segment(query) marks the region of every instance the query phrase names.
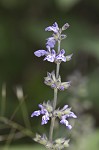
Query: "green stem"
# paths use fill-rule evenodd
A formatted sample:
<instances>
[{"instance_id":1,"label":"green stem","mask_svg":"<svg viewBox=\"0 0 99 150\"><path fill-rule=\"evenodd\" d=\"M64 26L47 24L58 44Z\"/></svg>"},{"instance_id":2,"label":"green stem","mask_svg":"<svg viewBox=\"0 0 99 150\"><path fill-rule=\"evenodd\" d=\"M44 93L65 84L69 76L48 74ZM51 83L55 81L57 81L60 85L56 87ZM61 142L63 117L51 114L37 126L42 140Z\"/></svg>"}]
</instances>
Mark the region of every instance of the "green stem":
<instances>
[{"instance_id":1,"label":"green stem","mask_svg":"<svg viewBox=\"0 0 99 150\"><path fill-rule=\"evenodd\" d=\"M56 68L57 66L56 71L56 79L58 79L59 75L60 63L57 63L57 64Z\"/></svg>"},{"instance_id":2,"label":"green stem","mask_svg":"<svg viewBox=\"0 0 99 150\"><path fill-rule=\"evenodd\" d=\"M31 129L31 127L30 123L27 109L25 101L25 99L23 98L19 100L19 102L22 101L23 101L23 102L21 106L22 113L24 122L27 128Z\"/></svg>"},{"instance_id":3,"label":"green stem","mask_svg":"<svg viewBox=\"0 0 99 150\"><path fill-rule=\"evenodd\" d=\"M0 122L2 122L8 125L17 130L18 130L24 135L28 136L32 138L34 137L34 133L30 130L20 125L15 122L8 119L4 117L1 117L0 115Z\"/></svg>"},{"instance_id":4,"label":"green stem","mask_svg":"<svg viewBox=\"0 0 99 150\"><path fill-rule=\"evenodd\" d=\"M14 128L12 128L6 140L5 147L4 145L4 150L8 150L8 148L12 141L15 135L15 133L16 129Z\"/></svg>"},{"instance_id":5,"label":"green stem","mask_svg":"<svg viewBox=\"0 0 99 150\"><path fill-rule=\"evenodd\" d=\"M49 135L49 139L52 143L53 134L55 121L55 117L52 117L51 120L50 130ZM58 88L54 89L54 94L53 107L53 112L56 108L57 100L58 89L56 89ZM58 79L59 75L60 63L57 63L56 70L56 79ZM60 41L58 41L58 54L60 51Z\"/></svg>"},{"instance_id":6,"label":"green stem","mask_svg":"<svg viewBox=\"0 0 99 150\"><path fill-rule=\"evenodd\" d=\"M58 41L58 54L60 51L60 45L61 41L59 39Z\"/></svg>"},{"instance_id":7,"label":"green stem","mask_svg":"<svg viewBox=\"0 0 99 150\"><path fill-rule=\"evenodd\" d=\"M49 138L50 142L52 142L53 133L54 129L54 126L55 118L51 118L51 123L50 127Z\"/></svg>"},{"instance_id":8,"label":"green stem","mask_svg":"<svg viewBox=\"0 0 99 150\"><path fill-rule=\"evenodd\" d=\"M5 112L6 104L6 85L5 82L2 86L2 92L1 105L1 116L4 116Z\"/></svg>"}]
</instances>

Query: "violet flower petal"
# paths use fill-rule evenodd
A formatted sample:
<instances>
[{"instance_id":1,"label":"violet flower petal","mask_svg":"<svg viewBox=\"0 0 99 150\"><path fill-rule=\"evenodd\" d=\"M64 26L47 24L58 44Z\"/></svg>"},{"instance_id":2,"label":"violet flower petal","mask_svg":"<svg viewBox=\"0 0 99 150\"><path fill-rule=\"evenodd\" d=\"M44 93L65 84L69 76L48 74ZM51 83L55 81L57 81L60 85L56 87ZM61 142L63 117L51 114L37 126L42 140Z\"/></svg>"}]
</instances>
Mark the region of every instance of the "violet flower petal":
<instances>
[{"instance_id":1,"label":"violet flower petal","mask_svg":"<svg viewBox=\"0 0 99 150\"><path fill-rule=\"evenodd\" d=\"M43 125L48 123L49 117L49 113L47 112L46 114L42 116L42 123L41 124Z\"/></svg>"},{"instance_id":2,"label":"violet flower petal","mask_svg":"<svg viewBox=\"0 0 99 150\"><path fill-rule=\"evenodd\" d=\"M70 112L69 117L76 118L78 117L72 112Z\"/></svg>"},{"instance_id":3,"label":"violet flower petal","mask_svg":"<svg viewBox=\"0 0 99 150\"><path fill-rule=\"evenodd\" d=\"M46 55L47 52L44 50L38 50L33 53L38 57L40 57Z\"/></svg>"},{"instance_id":4,"label":"violet flower petal","mask_svg":"<svg viewBox=\"0 0 99 150\"><path fill-rule=\"evenodd\" d=\"M47 44L50 48L54 48L54 47L56 43L55 39L53 38L55 37L51 37L47 39L46 46Z\"/></svg>"},{"instance_id":5,"label":"violet flower petal","mask_svg":"<svg viewBox=\"0 0 99 150\"><path fill-rule=\"evenodd\" d=\"M66 117L62 118L62 121L61 119L60 123L66 125L64 126L68 127L68 129L72 129L72 127L69 123L65 118Z\"/></svg>"},{"instance_id":6,"label":"violet flower petal","mask_svg":"<svg viewBox=\"0 0 99 150\"><path fill-rule=\"evenodd\" d=\"M64 56L65 52L65 50L63 48L56 57L56 60L60 60L61 61L66 62L66 56Z\"/></svg>"},{"instance_id":7,"label":"violet flower petal","mask_svg":"<svg viewBox=\"0 0 99 150\"><path fill-rule=\"evenodd\" d=\"M42 113L41 112L39 109L38 111L34 111L31 115L31 117L38 116Z\"/></svg>"},{"instance_id":8,"label":"violet flower petal","mask_svg":"<svg viewBox=\"0 0 99 150\"><path fill-rule=\"evenodd\" d=\"M48 53L46 57L43 59L49 61L50 62L54 62L56 54L55 50L54 49L49 53Z\"/></svg>"},{"instance_id":9,"label":"violet flower petal","mask_svg":"<svg viewBox=\"0 0 99 150\"><path fill-rule=\"evenodd\" d=\"M42 104L39 104L39 108L41 109L41 114L45 114L47 111Z\"/></svg>"},{"instance_id":10,"label":"violet flower petal","mask_svg":"<svg viewBox=\"0 0 99 150\"><path fill-rule=\"evenodd\" d=\"M68 107L68 105L64 105L64 108L63 106L62 110L66 110Z\"/></svg>"},{"instance_id":11,"label":"violet flower petal","mask_svg":"<svg viewBox=\"0 0 99 150\"><path fill-rule=\"evenodd\" d=\"M45 27L45 31L54 31L52 32L57 33L59 30L58 24L55 22L53 25L46 28Z\"/></svg>"}]
</instances>

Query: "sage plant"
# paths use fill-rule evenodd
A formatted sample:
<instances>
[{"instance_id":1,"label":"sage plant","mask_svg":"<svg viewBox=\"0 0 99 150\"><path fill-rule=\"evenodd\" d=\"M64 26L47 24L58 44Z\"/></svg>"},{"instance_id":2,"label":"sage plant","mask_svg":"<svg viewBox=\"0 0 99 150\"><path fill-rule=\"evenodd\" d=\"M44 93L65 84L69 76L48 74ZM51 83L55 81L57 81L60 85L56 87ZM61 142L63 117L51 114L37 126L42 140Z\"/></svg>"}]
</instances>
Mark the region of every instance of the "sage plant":
<instances>
[{"instance_id":1,"label":"sage plant","mask_svg":"<svg viewBox=\"0 0 99 150\"><path fill-rule=\"evenodd\" d=\"M47 149L60 150L64 149L64 148L69 146L69 140L71 139L66 139L65 137L54 139L53 138L53 134L55 123L56 118L58 118L60 123L61 124L65 125L67 129L71 130L73 125L69 124L68 118L77 118L77 116L70 110L72 109L67 106L69 105L66 105L62 108L56 108L57 104L58 91L63 91L69 88L71 82L70 81L64 82L61 81L61 77L59 73L61 63L64 62L70 61L72 57L72 54L65 56L65 50L60 48L61 42L62 40L66 38L66 35L62 33L65 30L69 27L69 25L68 23L64 24L62 28L59 28L58 24L55 22L53 25L46 28L45 31L52 31L53 33L51 37L47 38L46 46L46 50L38 50L33 53L38 57L44 56L44 62L45 60L56 64L56 71L52 71L51 73L47 72L47 76L44 79L44 83L49 86L54 90L54 94L53 99L52 101L44 102L43 103L38 105L39 109L40 110L34 111L31 115L31 117L38 116L42 115L42 118L41 125L44 125L51 121L50 125L49 136L48 138L45 134L42 135L36 134L36 136L33 140L45 146ZM56 51L55 48L54 48L57 43L58 47Z\"/></svg>"}]
</instances>

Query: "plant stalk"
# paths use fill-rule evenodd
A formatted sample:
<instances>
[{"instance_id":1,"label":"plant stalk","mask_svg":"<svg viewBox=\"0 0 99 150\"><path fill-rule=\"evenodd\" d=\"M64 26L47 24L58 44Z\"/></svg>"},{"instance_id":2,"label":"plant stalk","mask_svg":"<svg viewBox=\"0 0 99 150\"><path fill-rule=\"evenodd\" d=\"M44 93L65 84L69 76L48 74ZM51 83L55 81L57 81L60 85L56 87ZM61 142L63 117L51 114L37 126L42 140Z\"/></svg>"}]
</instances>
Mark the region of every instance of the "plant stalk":
<instances>
[{"instance_id":1,"label":"plant stalk","mask_svg":"<svg viewBox=\"0 0 99 150\"><path fill-rule=\"evenodd\" d=\"M52 142L53 134L55 121L55 117L52 117L51 120L50 130L49 134L49 138L50 142ZM53 107L53 112L56 108L57 100L58 89L56 87L54 90L54 94ZM58 79L59 75L60 63L57 63L56 70L56 79ZM60 51L60 39L58 42L58 54Z\"/></svg>"}]
</instances>

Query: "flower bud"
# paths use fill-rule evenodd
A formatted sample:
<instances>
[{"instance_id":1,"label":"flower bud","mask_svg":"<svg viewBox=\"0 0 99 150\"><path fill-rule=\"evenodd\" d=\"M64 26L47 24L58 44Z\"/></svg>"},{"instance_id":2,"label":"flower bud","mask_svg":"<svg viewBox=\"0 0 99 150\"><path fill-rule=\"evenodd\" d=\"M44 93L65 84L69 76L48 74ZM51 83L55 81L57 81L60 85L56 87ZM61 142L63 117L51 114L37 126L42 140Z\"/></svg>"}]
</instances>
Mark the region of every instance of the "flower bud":
<instances>
[{"instance_id":1,"label":"flower bud","mask_svg":"<svg viewBox=\"0 0 99 150\"><path fill-rule=\"evenodd\" d=\"M63 31L67 29L70 25L67 23L63 25L62 29Z\"/></svg>"}]
</instances>

